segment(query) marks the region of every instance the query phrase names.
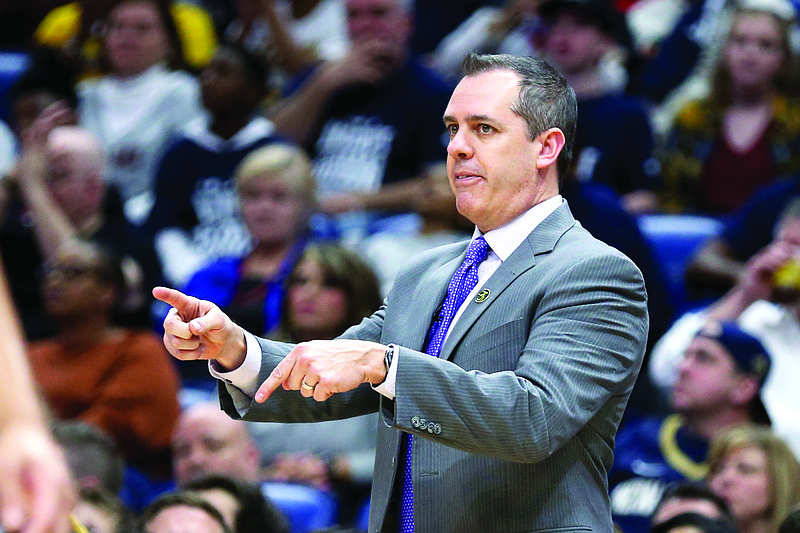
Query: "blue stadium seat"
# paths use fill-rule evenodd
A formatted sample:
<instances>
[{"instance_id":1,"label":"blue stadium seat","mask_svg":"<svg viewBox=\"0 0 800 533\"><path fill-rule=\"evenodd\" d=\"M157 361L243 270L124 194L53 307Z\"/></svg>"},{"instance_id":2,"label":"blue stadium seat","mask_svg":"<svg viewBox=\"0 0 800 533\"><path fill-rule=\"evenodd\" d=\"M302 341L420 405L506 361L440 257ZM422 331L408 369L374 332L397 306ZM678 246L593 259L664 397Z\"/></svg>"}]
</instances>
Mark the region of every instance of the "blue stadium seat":
<instances>
[{"instance_id":1,"label":"blue stadium seat","mask_svg":"<svg viewBox=\"0 0 800 533\"><path fill-rule=\"evenodd\" d=\"M714 218L696 215L683 215L658 214L639 216L638 221L640 229L650 245L666 276L667 286L673 298L673 303L679 314L688 305L684 279L686 267L696 250L707 240L719 234L722 228L722 222Z\"/></svg>"},{"instance_id":2,"label":"blue stadium seat","mask_svg":"<svg viewBox=\"0 0 800 533\"><path fill-rule=\"evenodd\" d=\"M10 106L6 96L9 89L14 83L25 71L28 67L30 62L30 57L28 53L20 50L0 49L0 119L8 123L10 115Z\"/></svg>"},{"instance_id":3,"label":"blue stadium seat","mask_svg":"<svg viewBox=\"0 0 800 533\"><path fill-rule=\"evenodd\" d=\"M264 482L261 487L264 493L285 515L290 523L291 533L307 533L317 529L329 527L337 524L338 512L338 504L335 498L328 492L308 486L296 484L275 482Z\"/></svg>"}]
</instances>

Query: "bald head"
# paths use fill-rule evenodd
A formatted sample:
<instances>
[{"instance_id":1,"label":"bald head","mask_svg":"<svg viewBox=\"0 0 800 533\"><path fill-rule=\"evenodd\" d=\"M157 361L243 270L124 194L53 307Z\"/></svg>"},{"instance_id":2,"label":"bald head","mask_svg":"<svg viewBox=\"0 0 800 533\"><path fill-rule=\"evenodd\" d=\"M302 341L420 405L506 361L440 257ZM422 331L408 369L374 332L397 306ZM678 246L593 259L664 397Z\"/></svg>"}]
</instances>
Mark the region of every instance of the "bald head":
<instances>
[{"instance_id":1,"label":"bald head","mask_svg":"<svg viewBox=\"0 0 800 533\"><path fill-rule=\"evenodd\" d=\"M98 138L85 129L75 126L60 126L52 130L48 137L48 154L52 157L69 157L72 164L72 170L87 175L102 177L104 169L105 154L101 143Z\"/></svg>"},{"instance_id":2,"label":"bald head","mask_svg":"<svg viewBox=\"0 0 800 533\"><path fill-rule=\"evenodd\" d=\"M172 440L174 476L176 483L180 486L203 475L215 473L229 476L251 482L257 481L261 459L260 453L248 431L246 422L232 419L220 409L219 405L213 402L202 402L183 411Z\"/></svg>"}]
</instances>

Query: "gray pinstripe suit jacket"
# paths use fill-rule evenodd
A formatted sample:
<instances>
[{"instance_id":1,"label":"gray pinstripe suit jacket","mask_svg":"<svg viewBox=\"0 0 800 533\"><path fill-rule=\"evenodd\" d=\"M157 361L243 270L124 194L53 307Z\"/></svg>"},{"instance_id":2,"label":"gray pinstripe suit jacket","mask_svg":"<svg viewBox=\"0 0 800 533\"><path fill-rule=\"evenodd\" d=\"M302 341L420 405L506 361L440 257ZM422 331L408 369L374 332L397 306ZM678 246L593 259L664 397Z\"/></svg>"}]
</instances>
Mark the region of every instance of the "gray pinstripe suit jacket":
<instances>
[{"instance_id":1,"label":"gray pinstripe suit jacket","mask_svg":"<svg viewBox=\"0 0 800 533\"><path fill-rule=\"evenodd\" d=\"M280 388L267 403L251 405L245 420L308 421L352 416L380 409L381 417L371 501L370 532L395 530L390 501L396 476L402 431L415 434L413 467L416 530L420 533L470 533L548 531L612 531L606 476L612 462L615 432L642 362L648 328L645 286L640 272L628 258L592 237L575 221L565 203L543 221L484 284L491 296L481 303L472 301L451 332L439 359L421 353L432 315L444 297L448 281L464 257L466 243L443 247L417 257L398 277L382 309L343 336L399 345L396 401L389 401L365 385L320 404ZM290 346L261 340L264 358L260 379L264 379ZM225 387L220 387L223 406L232 416L237 416Z\"/></svg>"}]
</instances>

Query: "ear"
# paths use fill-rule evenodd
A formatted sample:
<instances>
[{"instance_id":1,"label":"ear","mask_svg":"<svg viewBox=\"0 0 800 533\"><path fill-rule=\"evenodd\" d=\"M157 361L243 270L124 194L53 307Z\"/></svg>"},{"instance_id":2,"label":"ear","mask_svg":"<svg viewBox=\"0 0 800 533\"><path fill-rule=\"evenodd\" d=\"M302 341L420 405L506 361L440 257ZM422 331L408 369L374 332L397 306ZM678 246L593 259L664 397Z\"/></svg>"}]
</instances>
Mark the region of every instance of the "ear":
<instances>
[{"instance_id":1,"label":"ear","mask_svg":"<svg viewBox=\"0 0 800 533\"><path fill-rule=\"evenodd\" d=\"M732 401L737 405L745 406L756 397L759 392L759 386L757 378L751 375L743 375L738 379L736 384L732 391Z\"/></svg>"},{"instance_id":2,"label":"ear","mask_svg":"<svg viewBox=\"0 0 800 533\"><path fill-rule=\"evenodd\" d=\"M537 169L541 170L555 165L559 155L565 145L565 137L563 132L558 128L551 128L538 135L538 142L541 142L542 147L537 157Z\"/></svg>"}]
</instances>

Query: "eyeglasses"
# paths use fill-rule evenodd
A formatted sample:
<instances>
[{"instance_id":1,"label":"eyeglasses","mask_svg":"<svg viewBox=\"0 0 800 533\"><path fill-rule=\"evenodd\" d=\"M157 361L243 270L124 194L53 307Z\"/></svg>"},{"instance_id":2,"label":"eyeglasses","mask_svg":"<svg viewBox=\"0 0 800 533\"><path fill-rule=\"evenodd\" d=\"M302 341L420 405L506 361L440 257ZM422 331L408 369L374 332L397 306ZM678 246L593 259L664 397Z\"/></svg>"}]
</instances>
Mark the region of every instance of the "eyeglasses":
<instances>
[{"instance_id":1,"label":"eyeglasses","mask_svg":"<svg viewBox=\"0 0 800 533\"><path fill-rule=\"evenodd\" d=\"M73 281L79 278L91 275L96 275L97 271L96 267L89 265L52 264L45 264L42 269L42 277L47 278L57 277L69 281Z\"/></svg>"}]
</instances>

